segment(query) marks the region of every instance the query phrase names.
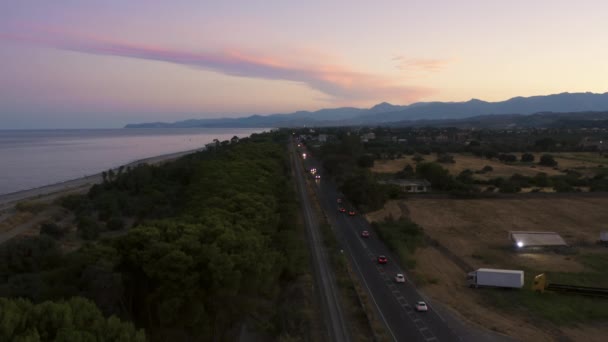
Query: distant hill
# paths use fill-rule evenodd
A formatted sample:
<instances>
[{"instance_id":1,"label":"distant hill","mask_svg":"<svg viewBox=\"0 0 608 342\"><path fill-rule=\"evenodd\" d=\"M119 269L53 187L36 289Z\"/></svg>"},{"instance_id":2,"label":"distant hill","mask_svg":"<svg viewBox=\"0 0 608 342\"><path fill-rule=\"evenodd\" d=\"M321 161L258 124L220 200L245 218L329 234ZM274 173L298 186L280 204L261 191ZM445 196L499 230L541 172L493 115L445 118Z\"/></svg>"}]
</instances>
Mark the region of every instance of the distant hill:
<instances>
[{"instance_id":1,"label":"distant hill","mask_svg":"<svg viewBox=\"0 0 608 342\"><path fill-rule=\"evenodd\" d=\"M608 128L608 111L601 112L585 112L563 113L537 113L528 115L516 114L505 114L477 116L459 119L409 120L391 123L391 126L398 127L451 127L464 129L473 128L503 129L512 128L602 128Z\"/></svg>"},{"instance_id":2,"label":"distant hill","mask_svg":"<svg viewBox=\"0 0 608 342\"><path fill-rule=\"evenodd\" d=\"M385 125L399 122L403 124L408 121L451 120L466 118L502 115L528 115L536 113L557 113L594 112L608 111L608 93L599 94L591 93L563 93L545 96L517 97L501 102L487 102L475 99L465 102L422 102L404 106L394 105L384 102L368 109L364 109L348 107L329 109L323 109L316 111L300 111L287 114L255 115L239 118L194 119L169 123L156 122L152 123L130 124L124 127L129 128L193 127L278 127L323 126L376 125Z\"/></svg>"}]
</instances>

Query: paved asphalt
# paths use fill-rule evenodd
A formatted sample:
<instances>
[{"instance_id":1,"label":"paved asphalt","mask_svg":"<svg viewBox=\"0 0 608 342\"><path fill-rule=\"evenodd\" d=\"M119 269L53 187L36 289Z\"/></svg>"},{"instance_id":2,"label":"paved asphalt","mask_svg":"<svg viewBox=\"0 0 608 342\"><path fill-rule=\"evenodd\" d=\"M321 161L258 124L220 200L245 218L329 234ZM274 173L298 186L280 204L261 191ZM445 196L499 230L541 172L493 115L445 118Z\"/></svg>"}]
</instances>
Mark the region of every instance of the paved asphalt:
<instances>
[{"instance_id":1,"label":"paved asphalt","mask_svg":"<svg viewBox=\"0 0 608 342\"><path fill-rule=\"evenodd\" d=\"M307 235L312 256L315 273L315 280L320 296L320 301L323 309L324 319L330 341L345 342L350 340L350 338L341 307L334 273L329 263L327 256L327 252L324 247L318 224L319 220L315 216L311 206L310 199L306 186L306 175L298 155L295 151L293 144L290 144L292 163L295 167L297 186L304 219L307 230Z\"/></svg>"},{"instance_id":2,"label":"paved asphalt","mask_svg":"<svg viewBox=\"0 0 608 342\"><path fill-rule=\"evenodd\" d=\"M368 292L379 314L379 318L385 323L390 334L395 341L459 341L462 339L448 327L447 321L434 310L432 305L420 295L409 278L407 273L399 266L395 257L378 237L375 232L364 218L358 214L354 216L338 212L337 198L341 196L337 190L334 183L325 177L319 162L309 156L305 162L306 169L313 167L317 168L320 172L322 179L315 180L317 193L321 206L326 213L335 231L339 242L345 254L349 257L355 271L361 280L362 285ZM425 300L429 306L429 312L416 312L414 308L415 302ZM406 278L406 283L394 283L394 276L398 273L403 273ZM376 258L380 255L388 256L388 264L379 265ZM360 232L364 230L368 230L372 235L368 238L362 238ZM350 208L349 203L346 201L339 206ZM306 177L313 177L309 173Z\"/></svg>"}]
</instances>

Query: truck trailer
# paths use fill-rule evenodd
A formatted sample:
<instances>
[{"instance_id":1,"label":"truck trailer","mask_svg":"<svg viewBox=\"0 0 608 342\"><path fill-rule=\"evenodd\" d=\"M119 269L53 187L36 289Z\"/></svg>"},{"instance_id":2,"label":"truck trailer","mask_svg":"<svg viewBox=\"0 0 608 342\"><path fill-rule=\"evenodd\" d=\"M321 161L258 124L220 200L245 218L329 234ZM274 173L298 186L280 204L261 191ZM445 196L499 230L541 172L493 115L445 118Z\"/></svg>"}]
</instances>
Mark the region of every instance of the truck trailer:
<instances>
[{"instance_id":1,"label":"truck trailer","mask_svg":"<svg viewBox=\"0 0 608 342\"><path fill-rule=\"evenodd\" d=\"M470 287L490 287L513 288L522 288L524 284L524 271L520 270L490 269L481 268L475 271L468 273L467 279Z\"/></svg>"}]
</instances>

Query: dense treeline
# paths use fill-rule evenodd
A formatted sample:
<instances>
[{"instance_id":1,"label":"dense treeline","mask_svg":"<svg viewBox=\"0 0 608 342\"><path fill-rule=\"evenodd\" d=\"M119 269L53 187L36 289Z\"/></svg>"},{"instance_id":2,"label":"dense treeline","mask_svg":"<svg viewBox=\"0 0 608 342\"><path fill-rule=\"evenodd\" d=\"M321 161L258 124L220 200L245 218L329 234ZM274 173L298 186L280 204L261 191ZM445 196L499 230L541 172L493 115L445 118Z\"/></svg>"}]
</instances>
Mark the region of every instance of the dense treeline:
<instances>
[{"instance_id":1,"label":"dense treeline","mask_svg":"<svg viewBox=\"0 0 608 342\"><path fill-rule=\"evenodd\" d=\"M498 156L498 154L536 152L598 152L598 146L591 146L581 143L586 137L595 140L607 140L608 136L605 132L581 131L572 128L556 129L517 129L511 130L440 128L426 127L410 128L388 127L372 127L359 129L347 128L321 128L318 133L326 134L336 137L335 142L332 138L327 143L341 142L346 137L353 140L365 134L374 134L374 138L360 143L360 152L376 159L390 159L399 158L405 155L421 155L455 153L472 153L479 156ZM300 133L307 134L307 130L301 130Z\"/></svg>"},{"instance_id":2,"label":"dense treeline","mask_svg":"<svg viewBox=\"0 0 608 342\"><path fill-rule=\"evenodd\" d=\"M517 193L523 188L534 188L533 192L539 191L543 188L551 188L558 192L570 192L581 191L580 188L586 187L590 191L608 191L608 172L600 172L591 177L585 176L574 170L568 170L562 175L554 175L550 176L543 172L539 172L534 176L526 176L516 173L509 177L497 177L486 180L480 180L473 177L475 173L491 173L492 168L487 166L480 170L471 170L467 169L456 175L452 175L440 164L433 162L422 162L417 164L413 176L430 180L434 190L445 192L455 196L474 196L480 193L482 188L490 192L497 191L503 193ZM407 166L399 174L410 173L411 166Z\"/></svg>"},{"instance_id":3,"label":"dense treeline","mask_svg":"<svg viewBox=\"0 0 608 342\"><path fill-rule=\"evenodd\" d=\"M408 219L404 218L395 219L389 216L384 222L373 222L372 226L393 252L395 252L400 259L400 263L411 269L415 268L416 263L413 256L417 248L425 244L424 234L422 228Z\"/></svg>"},{"instance_id":4,"label":"dense treeline","mask_svg":"<svg viewBox=\"0 0 608 342\"><path fill-rule=\"evenodd\" d=\"M0 337L5 341L86 341L113 342L117 341L126 342L130 341L137 342L145 342L145 336L142 331L138 331L129 323L123 323L114 316L106 319L93 303L83 298L73 298L68 301L62 301L54 302L48 301L38 304L34 304L28 300L22 299L12 299L0 298Z\"/></svg>"},{"instance_id":5,"label":"dense treeline","mask_svg":"<svg viewBox=\"0 0 608 342\"><path fill-rule=\"evenodd\" d=\"M305 270L307 259L296 221L296 210L284 135L275 133L252 136L236 144L224 144L208 151L200 152L160 166L144 165L106 175L104 183L93 187L86 196L70 196L63 204L74 211L79 232L84 239L95 239L101 232L133 226L125 235L86 244L77 251L63 256L52 237L43 236L37 239L14 241L0 251L4 254L0 264L2 296L24 296L36 302L80 295L92 299L106 315L112 314L131 320L154 340L190 340L232 339L239 331L239 325L247 315L255 314L269 320L264 332L271 334L306 334L301 331L289 331L285 319L302 320L296 306L280 313L286 306L278 301L287 285ZM290 321L291 329L301 329L301 323Z\"/></svg>"},{"instance_id":6,"label":"dense treeline","mask_svg":"<svg viewBox=\"0 0 608 342\"><path fill-rule=\"evenodd\" d=\"M319 156L323 164L324 169L336 180L340 189L351 202L362 210L366 211L376 210L382 208L387 199L392 197L399 196L400 192L393 186L389 185L379 184L376 177L369 169L373 164L373 159L370 155L366 154L364 147L358 136L345 134L338 135L337 142L324 144L319 150Z\"/></svg>"},{"instance_id":7,"label":"dense treeline","mask_svg":"<svg viewBox=\"0 0 608 342\"><path fill-rule=\"evenodd\" d=\"M377 182L392 178L407 179L418 178L430 181L433 190L461 197L472 197L480 195L482 191L510 193L518 192L525 187L534 187L533 192L548 187L560 192L579 191L608 191L608 171L598 166L592 175L584 175L574 170L566 170L563 175L548 176L542 172L533 177L526 177L516 174L510 177L498 177L483 181L473 176L478 173L492 173L492 166L487 166L479 170L465 170L459 174L451 175L443 165L455 162L454 156L449 153L470 153L481 158L532 167L536 164L548 167L558 167L558 163L550 152L557 151L587 151L594 150L580 144L586 133L559 129L549 130L533 129L516 131L482 130L461 130L453 128L400 128L378 127L355 130L342 128L323 128L319 134L327 134L327 141L315 144L314 137L308 144L322 160L325 170L334 177L343 193L362 210L373 210L381 208L387 199L405 196L396 187ZM401 158L406 155L412 156L413 164L394 174L375 174L369 171L376 160ZM537 159L532 152L544 152ZM308 137L307 130L300 130L300 134ZM513 152L521 152L520 158ZM602 132L593 134L601 136Z\"/></svg>"}]
</instances>

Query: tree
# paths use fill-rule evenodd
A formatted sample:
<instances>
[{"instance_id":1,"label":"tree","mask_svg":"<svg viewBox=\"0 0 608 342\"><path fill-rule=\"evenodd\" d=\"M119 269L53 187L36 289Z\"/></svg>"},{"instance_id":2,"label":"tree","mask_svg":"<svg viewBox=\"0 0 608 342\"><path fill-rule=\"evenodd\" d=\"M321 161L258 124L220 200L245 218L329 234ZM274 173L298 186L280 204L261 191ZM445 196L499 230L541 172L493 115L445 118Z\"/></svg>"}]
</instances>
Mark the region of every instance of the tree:
<instances>
[{"instance_id":1,"label":"tree","mask_svg":"<svg viewBox=\"0 0 608 342\"><path fill-rule=\"evenodd\" d=\"M410 178L414 177L415 173L414 169L413 168L410 164L408 164L402 169L404 170L399 171L396 175L397 178Z\"/></svg>"},{"instance_id":2,"label":"tree","mask_svg":"<svg viewBox=\"0 0 608 342\"><path fill-rule=\"evenodd\" d=\"M45 234L57 239L63 237L67 231L55 223L53 222L45 222L41 224L40 229L40 234Z\"/></svg>"},{"instance_id":3,"label":"tree","mask_svg":"<svg viewBox=\"0 0 608 342\"><path fill-rule=\"evenodd\" d=\"M554 185L553 189L557 192L573 192L575 189L569 184L565 181L560 179L561 180L554 181Z\"/></svg>"},{"instance_id":4,"label":"tree","mask_svg":"<svg viewBox=\"0 0 608 342\"><path fill-rule=\"evenodd\" d=\"M521 191L521 188L517 186L514 182L508 181L503 181L499 188L499 192L504 193L516 193Z\"/></svg>"},{"instance_id":5,"label":"tree","mask_svg":"<svg viewBox=\"0 0 608 342\"><path fill-rule=\"evenodd\" d=\"M437 158L437 162L442 163L455 163L454 158L452 155L446 154L440 154Z\"/></svg>"},{"instance_id":6,"label":"tree","mask_svg":"<svg viewBox=\"0 0 608 342\"><path fill-rule=\"evenodd\" d=\"M449 175L449 171L445 169L440 165L436 163L419 163L416 168L416 174L421 178L428 180L431 184L432 187L441 190L449 190L453 182L453 178Z\"/></svg>"},{"instance_id":7,"label":"tree","mask_svg":"<svg viewBox=\"0 0 608 342\"><path fill-rule=\"evenodd\" d=\"M487 165L483 167L482 170L485 174L485 172L489 172L493 171L493 167L488 165Z\"/></svg>"},{"instance_id":8,"label":"tree","mask_svg":"<svg viewBox=\"0 0 608 342\"><path fill-rule=\"evenodd\" d=\"M486 150L484 154L487 159L492 159L498 156L498 152L497 152L494 150Z\"/></svg>"},{"instance_id":9,"label":"tree","mask_svg":"<svg viewBox=\"0 0 608 342\"><path fill-rule=\"evenodd\" d=\"M370 168L374 166L374 157L368 154L363 154L365 155L360 156L357 161L358 166L364 168Z\"/></svg>"},{"instance_id":10,"label":"tree","mask_svg":"<svg viewBox=\"0 0 608 342\"><path fill-rule=\"evenodd\" d=\"M124 229L125 225L123 219L115 216L115 217L110 218L106 224L107 229L113 231L121 230Z\"/></svg>"},{"instance_id":11,"label":"tree","mask_svg":"<svg viewBox=\"0 0 608 342\"><path fill-rule=\"evenodd\" d=\"M535 158L533 154L529 153L523 153L521 157L521 162L533 162Z\"/></svg>"},{"instance_id":12,"label":"tree","mask_svg":"<svg viewBox=\"0 0 608 342\"><path fill-rule=\"evenodd\" d=\"M142 342L146 341L144 331L136 330L132 323L126 323L114 316L106 319L92 302L84 298L74 297L67 301L54 302L48 301L38 304L32 304L29 300L0 298L0 310L2 321L0 328L0 340L5 341L101 341Z\"/></svg>"},{"instance_id":13,"label":"tree","mask_svg":"<svg viewBox=\"0 0 608 342\"><path fill-rule=\"evenodd\" d=\"M411 159L417 163L424 161L424 158L419 154L415 154L413 158Z\"/></svg>"},{"instance_id":14,"label":"tree","mask_svg":"<svg viewBox=\"0 0 608 342\"><path fill-rule=\"evenodd\" d=\"M541 187L547 187L551 186L551 181L547 174L542 172L533 177L532 181L536 186Z\"/></svg>"},{"instance_id":15,"label":"tree","mask_svg":"<svg viewBox=\"0 0 608 342\"><path fill-rule=\"evenodd\" d=\"M541 156L539 163L540 165L554 167L558 165L557 160L556 162L553 156L548 154L545 154Z\"/></svg>"},{"instance_id":16,"label":"tree","mask_svg":"<svg viewBox=\"0 0 608 342\"><path fill-rule=\"evenodd\" d=\"M465 169L457 176L457 180L465 184L473 184L474 182L473 175L474 173L469 169Z\"/></svg>"},{"instance_id":17,"label":"tree","mask_svg":"<svg viewBox=\"0 0 608 342\"><path fill-rule=\"evenodd\" d=\"M515 162L517 161L517 157L515 155L511 154L500 154L498 157L499 160L503 162L509 163L510 162Z\"/></svg>"},{"instance_id":18,"label":"tree","mask_svg":"<svg viewBox=\"0 0 608 342\"><path fill-rule=\"evenodd\" d=\"M96 239L99 235L100 229L98 223L92 218L88 216L82 216L78 219L77 228L78 232L81 237L86 240L91 240Z\"/></svg>"},{"instance_id":19,"label":"tree","mask_svg":"<svg viewBox=\"0 0 608 342\"><path fill-rule=\"evenodd\" d=\"M535 142L535 146L538 147L539 150L544 151L549 151L556 145L556 141L554 139L550 138L544 138L540 139Z\"/></svg>"}]
</instances>

